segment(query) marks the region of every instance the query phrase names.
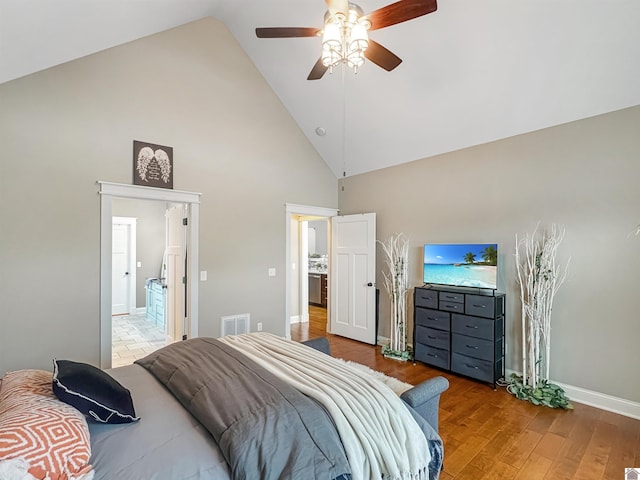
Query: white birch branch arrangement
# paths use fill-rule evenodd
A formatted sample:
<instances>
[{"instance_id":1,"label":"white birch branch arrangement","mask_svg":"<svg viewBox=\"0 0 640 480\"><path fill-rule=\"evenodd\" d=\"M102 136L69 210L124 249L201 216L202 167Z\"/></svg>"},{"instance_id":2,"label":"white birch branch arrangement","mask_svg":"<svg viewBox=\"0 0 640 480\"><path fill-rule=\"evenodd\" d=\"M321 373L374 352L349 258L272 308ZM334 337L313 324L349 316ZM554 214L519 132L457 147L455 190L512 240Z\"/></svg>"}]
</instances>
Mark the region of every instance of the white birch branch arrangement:
<instances>
[{"instance_id":1,"label":"white birch branch arrangement","mask_svg":"<svg viewBox=\"0 0 640 480\"><path fill-rule=\"evenodd\" d=\"M391 305L391 321L390 344L386 350L394 356L402 356L401 354L407 352L407 308L407 294L409 290L408 269L408 257L409 243L406 237L402 233L391 236L386 242L377 241L381 244L385 259L386 272L383 270L385 288L389 294Z\"/></svg>"},{"instance_id":2,"label":"white birch branch arrangement","mask_svg":"<svg viewBox=\"0 0 640 480\"><path fill-rule=\"evenodd\" d=\"M516 247L515 260L522 307L522 383L535 391L540 381L548 382L550 369L551 321L553 303L555 295L567 276L569 260L563 270L557 263L556 258L558 248L564 238L565 232L564 228L553 224L549 231L543 233L538 231L539 223L531 235L527 234L523 239L516 236Z\"/></svg>"}]
</instances>

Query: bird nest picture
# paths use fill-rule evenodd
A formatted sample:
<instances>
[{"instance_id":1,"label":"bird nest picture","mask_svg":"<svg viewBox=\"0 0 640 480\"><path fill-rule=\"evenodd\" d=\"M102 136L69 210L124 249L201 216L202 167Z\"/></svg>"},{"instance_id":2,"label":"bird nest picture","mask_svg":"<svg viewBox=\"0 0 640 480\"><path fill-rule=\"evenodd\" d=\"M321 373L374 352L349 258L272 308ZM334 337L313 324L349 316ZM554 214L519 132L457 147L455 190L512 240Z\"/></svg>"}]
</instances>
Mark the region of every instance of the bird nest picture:
<instances>
[{"instance_id":1,"label":"bird nest picture","mask_svg":"<svg viewBox=\"0 0 640 480\"><path fill-rule=\"evenodd\" d=\"M134 140L133 167L134 185L165 188L173 189L173 148Z\"/></svg>"}]
</instances>

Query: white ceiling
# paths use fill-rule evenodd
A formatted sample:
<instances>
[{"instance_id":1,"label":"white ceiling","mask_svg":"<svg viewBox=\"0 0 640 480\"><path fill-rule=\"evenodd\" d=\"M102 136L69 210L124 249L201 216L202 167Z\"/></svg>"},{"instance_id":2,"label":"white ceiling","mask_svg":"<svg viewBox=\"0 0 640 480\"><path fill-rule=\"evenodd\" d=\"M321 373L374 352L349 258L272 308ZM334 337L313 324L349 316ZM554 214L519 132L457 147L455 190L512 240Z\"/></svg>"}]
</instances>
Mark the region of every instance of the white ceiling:
<instances>
[{"instance_id":1,"label":"white ceiling","mask_svg":"<svg viewBox=\"0 0 640 480\"><path fill-rule=\"evenodd\" d=\"M317 81L305 80L320 52L319 38L257 39L253 30L259 26L321 26L326 4L319 0L0 0L0 83L209 15L221 19L229 28L337 177L362 173L640 104L640 0L440 0L437 12L372 33L371 37L401 57L404 62L391 73L369 63L356 74L338 71ZM392 2L385 0L359 0L359 4L366 13ZM318 126L328 132L322 138L314 133Z\"/></svg>"}]
</instances>

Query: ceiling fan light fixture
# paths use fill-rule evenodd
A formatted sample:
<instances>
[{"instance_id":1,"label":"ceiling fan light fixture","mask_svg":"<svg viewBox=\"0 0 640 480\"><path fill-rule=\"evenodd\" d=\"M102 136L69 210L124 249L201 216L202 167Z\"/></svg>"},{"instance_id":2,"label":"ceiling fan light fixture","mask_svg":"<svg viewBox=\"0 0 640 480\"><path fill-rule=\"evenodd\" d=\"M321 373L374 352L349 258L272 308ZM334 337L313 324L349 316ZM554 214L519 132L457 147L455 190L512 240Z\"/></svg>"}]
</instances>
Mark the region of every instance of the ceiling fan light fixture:
<instances>
[{"instance_id":1,"label":"ceiling fan light fixture","mask_svg":"<svg viewBox=\"0 0 640 480\"><path fill-rule=\"evenodd\" d=\"M371 24L366 20L359 21L363 14L361 8L350 3L347 17L340 12L334 15L329 12L325 15L325 24L323 32L321 63L332 73L332 68L343 62L356 73L358 68L364 64L364 53L369 44L367 31Z\"/></svg>"}]
</instances>

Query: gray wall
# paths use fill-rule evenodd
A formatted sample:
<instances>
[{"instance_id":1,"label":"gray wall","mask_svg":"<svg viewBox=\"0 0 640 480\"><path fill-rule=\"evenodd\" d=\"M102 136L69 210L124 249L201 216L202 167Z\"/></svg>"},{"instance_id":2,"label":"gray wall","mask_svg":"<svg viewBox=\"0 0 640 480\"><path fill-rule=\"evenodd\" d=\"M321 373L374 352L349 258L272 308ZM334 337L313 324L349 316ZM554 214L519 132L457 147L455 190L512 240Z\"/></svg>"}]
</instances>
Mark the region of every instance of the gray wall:
<instances>
[{"instance_id":1,"label":"gray wall","mask_svg":"<svg viewBox=\"0 0 640 480\"><path fill-rule=\"evenodd\" d=\"M136 218L136 259L143 265L136 270L136 307L141 308L146 306L146 297L145 282L147 278L159 278L166 242L166 221L165 214L167 207L166 202L114 198L112 202L112 216L132 217Z\"/></svg>"},{"instance_id":2,"label":"gray wall","mask_svg":"<svg viewBox=\"0 0 640 480\"><path fill-rule=\"evenodd\" d=\"M640 350L638 346L640 327L637 297L640 290L640 238L631 233L640 222L640 135L640 106L367 174L340 179L345 191L338 194L341 214L377 211L377 238L383 240L393 233L403 232L411 239L410 272L413 285L421 285L422 245L428 243L498 242L499 246L499 290L507 293L507 367L520 372L520 304L516 289L514 260L515 236L531 232L538 221L545 227L554 222L566 226L566 238L559 251L561 264L571 257L569 278L557 293L552 320L551 377L555 381L640 402ZM389 333L389 304L381 276L382 258L378 248L378 284L381 288L381 335Z\"/></svg>"},{"instance_id":3,"label":"gray wall","mask_svg":"<svg viewBox=\"0 0 640 480\"><path fill-rule=\"evenodd\" d=\"M200 211L200 270L208 270L208 281L200 283L200 335L218 336L221 316L248 312L269 331L284 335L285 315L285 239L289 228L285 218L285 202L337 208L337 181L228 30L217 20L208 18L0 85L0 222L1 226L0 333L0 372L20 368L51 368L52 357L99 363L100 204L96 180L131 184L133 139L174 147L174 189L203 193ZM277 277L267 277L268 267L277 267Z\"/></svg>"}]
</instances>

